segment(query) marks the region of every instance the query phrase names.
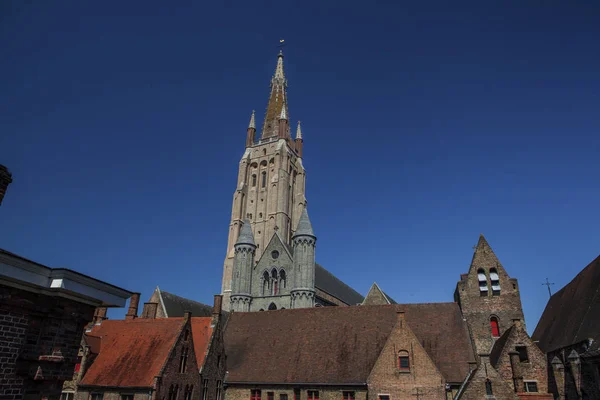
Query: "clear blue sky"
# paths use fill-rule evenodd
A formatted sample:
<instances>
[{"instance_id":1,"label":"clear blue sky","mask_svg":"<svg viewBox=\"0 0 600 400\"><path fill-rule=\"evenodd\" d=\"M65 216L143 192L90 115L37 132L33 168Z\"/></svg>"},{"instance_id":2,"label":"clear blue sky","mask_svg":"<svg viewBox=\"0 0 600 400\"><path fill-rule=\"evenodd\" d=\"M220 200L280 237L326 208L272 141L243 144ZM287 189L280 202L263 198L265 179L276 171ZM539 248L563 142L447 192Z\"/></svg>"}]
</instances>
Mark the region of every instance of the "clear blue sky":
<instances>
[{"instance_id":1,"label":"clear blue sky","mask_svg":"<svg viewBox=\"0 0 600 400\"><path fill-rule=\"evenodd\" d=\"M600 2L568 2L516 1L490 2L294 2L248 1L144 2L18 1L0 2L0 163L8 165L15 178L0 209L0 247L50 266L71 268L142 294L145 302L156 285L167 291L208 303L219 292L233 191L251 109L256 109L262 121L280 36L288 43L285 50L291 122L303 121L309 211L318 239L317 260L364 295L375 280L398 302L450 302L459 275L467 272L479 233L484 233L510 275L519 279L529 331L534 328L549 296L542 283L547 276L558 290L600 253L600 162ZM125 312L112 310L113 319Z\"/></svg>"}]
</instances>

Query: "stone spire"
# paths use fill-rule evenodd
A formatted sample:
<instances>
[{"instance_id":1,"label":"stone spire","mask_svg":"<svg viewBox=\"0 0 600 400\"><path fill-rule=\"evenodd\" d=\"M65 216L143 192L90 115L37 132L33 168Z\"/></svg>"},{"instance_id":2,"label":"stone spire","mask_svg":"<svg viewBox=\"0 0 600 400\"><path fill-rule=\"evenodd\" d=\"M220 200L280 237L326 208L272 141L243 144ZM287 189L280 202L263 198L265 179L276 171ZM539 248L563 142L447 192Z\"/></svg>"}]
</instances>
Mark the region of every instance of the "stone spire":
<instances>
[{"instance_id":1,"label":"stone spire","mask_svg":"<svg viewBox=\"0 0 600 400\"><path fill-rule=\"evenodd\" d=\"M4 165L0 165L0 204L1 204L6 192L7 188L12 182L12 176L10 172Z\"/></svg>"},{"instance_id":2,"label":"stone spire","mask_svg":"<svg viewBox=\"0 0 600 400\"><path fill-rule=\"evenodd\" d=\"M287 81L285 77L283 62L284 57L281 50L278 56L276 68L270 84L271 89L261 135L261 140L279 136L279 121L282 115L285 116L286 121L289 113L286 98ZM289 135L287 131L285 135Z\"/></svg>"},{"instance_id":3,"label":"stone spire","mask_svg":"<svg viewBox=\"0 0 600 400\"><path fill-rule=\"evenodd\" d=\"M302 122L298 121L296 133L296 140L299 139L303 139L302 134L301 127L301 123Z\"/></svg>"},{"instance_id":4,"label":"stone spire","mask_svg":"<svg viewBox=\"0 0 600 400\"><path fill-rule=\"evenodd\" d=\"M286 111L285 102L284 105L281 109L281 114L280 112L279 120L286 120L288 119L286 113Z\"/></svg>"},{"instance_id":5,"label":"stone spire","mask_svg":"<svg viewBox=\"0 0 600 400\"><path fill-rule=\"evenodd\" d=\"M251 117L247 131L246 148L250 147L254 145L256 129L255 118L255 112L253 109L251 116Z\"/></svg>"},{"instance_id":6,"label":"stone spire","mask_svg":"<svg viewBox=\"0 0 600 400\"><path fill-rule=\"evenodd\" d=\"M304 208L301 215L298 223L297 228L294 234L294 237L301 236L311 236L315 237L315 236L306 208Z\"/></svg>"},{"instance_id":7,"label":"stone spire","mask_svg":"<svg viewBox=\"0 0 600 400\"><path fill-rule=\"evenodd\" d=\"M248 128L255 129L256 129L255 118L255 110L252 110L251 118L249 124Z\"/></svg>"},{"instance_id":8,"label":"stone spire","mask_svg":"<svg viewBox=\"0 0 600 400\"><path fill-rule=\"evenodd\" d=\"M244 219L237 241L235 244L237 245L244 244L255 246L254 237L252 232L250 223L248 219Z\"/></svg>"}]
</instances>

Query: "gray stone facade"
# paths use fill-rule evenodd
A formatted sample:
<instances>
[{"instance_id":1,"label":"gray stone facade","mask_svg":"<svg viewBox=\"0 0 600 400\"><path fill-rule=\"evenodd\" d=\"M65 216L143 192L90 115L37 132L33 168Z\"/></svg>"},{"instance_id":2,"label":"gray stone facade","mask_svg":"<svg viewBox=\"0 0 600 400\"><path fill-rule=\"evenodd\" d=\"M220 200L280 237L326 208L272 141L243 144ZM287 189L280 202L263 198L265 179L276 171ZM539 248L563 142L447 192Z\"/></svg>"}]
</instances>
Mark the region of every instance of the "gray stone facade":
<instances>
[{"instance_id":1,"label":"gray stone facade","mask_svg":"<svg viewBox=\"0 0 600 400\"><path fill-rule=\"evenodd\" d=\"M292 239L293 247L289 249L276 230L259 260L255 260L256 246L249 221L245 221L241 229L240 234L234 248L235 253L232 284L231 307L233 311L262 311L280 309L314 307L316 298L315 279L315 249L316 239L306 209L304 209L301 214L297 228Z\"/></svg>"}]
</instances>

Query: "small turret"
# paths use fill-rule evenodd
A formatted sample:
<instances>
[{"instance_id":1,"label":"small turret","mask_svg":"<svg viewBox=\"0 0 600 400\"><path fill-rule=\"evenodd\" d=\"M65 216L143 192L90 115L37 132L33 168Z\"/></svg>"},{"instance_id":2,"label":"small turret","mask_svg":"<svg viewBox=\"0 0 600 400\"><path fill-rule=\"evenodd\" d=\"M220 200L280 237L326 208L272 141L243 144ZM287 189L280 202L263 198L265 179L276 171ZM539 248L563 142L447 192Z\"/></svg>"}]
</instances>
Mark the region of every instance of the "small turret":
<instances>
[{"instance_id":1,"label":"small turret","mask_svg":"<svg viewBox=\"0 0 600 400\"><path fill-rule=\"evenodd\" d=\"M251 117L248 128L247 129L247 133L246 148L250 147L254 145L256 131L255 116L255 112L253 109L251 116Z\"/></svg>"},{"instance_id":2,"label":"small turret","mask_svg":"<svg viewBox=\"0 0 600 400\"><path fill-rule=\"evenodd\" d=\"M278 137L283 139L288 138L288 119L286 111L286 106L285 102L283 103L281 111L278 122L279 122L278 127L279 131L278 133Z\"/></svg>"},{"instance_id":3,"label":"small turret","mask_svg":"<svg viewBox=\"0 0 600 400\"><path fill-rule=\"evenodd\" d=\"M298 121L295 140L295 147L298 157L302 158L303 146L303 139L301 127L301 123L302 122Z\"/></svg>"},{"instance_id":4,"label":"small turret","mask_svg":"<svg viewBox=\"0 0 600 400\"><path fill-rule=\"evenodd\" d=\"M301 215L295 232L293 236L294 260L294 276L293 287L291 291L292 303L292 308L303 308L314 307L315 303L315 252L316 238L306 208L304 208Z\"/></svg>"},{"instance_id":5,"label":"small turret","mask_svg":"<svg viewBox=\"0 0 600 400\"><path fill-rule=\"evenodd\" d=\"M235 252L232 284L231 307L232 311L237 311L246 312L250 310L252 269L254 264L254 258L256 247L249 220L245 220L241 228L240 233L234 247Z\"/></svg>"}]
</instances>

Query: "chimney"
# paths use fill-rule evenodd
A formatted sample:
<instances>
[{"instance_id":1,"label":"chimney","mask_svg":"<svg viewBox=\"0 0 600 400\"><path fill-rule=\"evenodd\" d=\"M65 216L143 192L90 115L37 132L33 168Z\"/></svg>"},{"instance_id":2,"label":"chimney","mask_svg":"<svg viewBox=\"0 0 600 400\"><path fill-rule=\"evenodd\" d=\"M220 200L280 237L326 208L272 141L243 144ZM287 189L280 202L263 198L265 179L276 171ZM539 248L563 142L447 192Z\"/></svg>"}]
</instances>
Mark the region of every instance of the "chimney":
<instances>
[{"instance_id":1,"label":"chimney","mask_svg":"<svg viewBox=\"0 0 600 400\"><path fill-rule=\"evenodd\" d=\"M184 322L188 322L191 318L192 313L190 312L192 311L184 311Z\"/></svg>"},{"instance_id":2,"label":"chimney","mask_svg":"<svg viewBox=\"0 0 600 400\"><path fill-rule=\"evenodd\" d=\"M12 181L12 176L8 169L4 166L0 164L0 206L6 192L7 188Z\"/></svg>"},{"instance_id":3,"label":"chimney","mask_svg":"<svg viewBox=\"0 0 600 400\"><path fill-rule=\"evenodd\" d=\"M148 319L155 319L156 317L158 307L158 303L154 302L146 302L148 303L144 303L144 305L142 313L141 318Z\"/></svg>"},{"instance_id":4,"label":"chimney","mask_svg":"<svg viewBox=\"0 0 600 400\"><path fill-rule=\"evenodd\" d=\"M397 320L400 327L403 328L404 326L405 319L405 315L404 311L398 311L397 314Z\"/></svg>"},{"instance_id":5,"label":"chimney","mask_svg":"<svg viewBox=\"0 0 600 400\"><path fill-rule=\"evenodd\" d=\"M128 320L137 318L138 308L141 293L133 293L130 299L128 313L127 311L126 318Z\"/></svg>"},{"instance_id":6,"label":"chimney","mask_svg":"<svg viewBox=\"0 0 600 400\"><path fill-rule=\"evenodd\" d=\"M213 309L212 314L213 318L218 317L221 315L222 311L222 295L218 294L219 295L214 295Z\"/></svg>"},{"instance_id":7,"label":"chimney","mask_svg":"<svg viewBox=\"0 0 600 400\"><path fill-rule=\"evenodd\" d=\"M93 321L92 321L94 325L99 325L103 322L102 321L107 319L107 308L105 307L97 307L95 311Z\"/></svg>"}]
</instances>

